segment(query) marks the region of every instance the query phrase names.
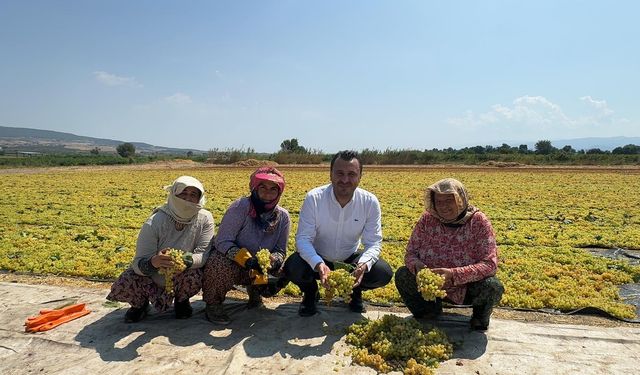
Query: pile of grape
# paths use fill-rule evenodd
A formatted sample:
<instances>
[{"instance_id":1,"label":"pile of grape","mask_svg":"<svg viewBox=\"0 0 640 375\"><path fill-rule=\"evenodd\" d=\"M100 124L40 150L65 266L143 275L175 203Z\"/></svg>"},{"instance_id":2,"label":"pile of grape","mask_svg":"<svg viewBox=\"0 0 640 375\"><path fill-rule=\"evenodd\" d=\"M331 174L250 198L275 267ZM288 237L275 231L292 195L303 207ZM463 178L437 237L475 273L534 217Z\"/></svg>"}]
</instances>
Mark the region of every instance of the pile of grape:
<instances>
[{"instance_id":1,"label":"pile of grape","mask_svg":"<svg viewBox=\"0 0 640 375\"><path fill-rule=\"evenodd\" d=\"M267 275L267 272L271 265L270 260L270 256L271 254L269 250L265 248L261 249L256 253L256 257L263 273L263 274Z\"/></svg>"},{"instance_id":2,"label":"pile of grape","mask_svg":"<svg viewBox=\"0 0 640 375\"><path fill-rule=\"evenodd\" d=\"M444 332L435 328L427 332L423 331L421 324L413 319L406 319L393 315L385 315L380 319L374 320L364 319L351 325L347 330L346 342L355 347L350 351L353 363L372 367L383 374L393 370L403 371L407 374L433 374L433 370L441 362L449 359L454 351Z\"/></svg>"},{"instance_id":3,"label":"pile of grape","mask_svg":"<svg viewBox=\"0 0 640 375\"><path fill-rule=\"evenodd\" d=\"M445 280L444 277L434 272L427 268L422 268L417 274L416 279L418 290L426 301L433 301L437 298L444 298L446 295L446 291L442 289Z\"/></svg>"},{"instance_id":4,"label":"pile of grape","mask_svg":"<svg viewBox=\"0 0 640 375\"><path fill-rule=\"evenodd\" d=\"M328 286L324 293L324 299L328 306L334 297L342 297L347 304L350 300L353 286L355 279L349 272L343 269L338 269L333 271L329 274L327 282Z\"/></svg>"},{"instance_id":5,"label":"pile of grape","mask_svg":"<svg viewBox=\"0 0 640 375\"><path fill-rule=\"evenodd\" d=\"M180 250L176 249L169 249L165 254L171 257L173 262L173 266L169 268L162 267L158 270L159 274L163 275L165 279L165 291L170 295L174 295L174 276L180 273L186 269L186 266L184 262L183 257L184 253Z\"/></svg>"}]
</instances>

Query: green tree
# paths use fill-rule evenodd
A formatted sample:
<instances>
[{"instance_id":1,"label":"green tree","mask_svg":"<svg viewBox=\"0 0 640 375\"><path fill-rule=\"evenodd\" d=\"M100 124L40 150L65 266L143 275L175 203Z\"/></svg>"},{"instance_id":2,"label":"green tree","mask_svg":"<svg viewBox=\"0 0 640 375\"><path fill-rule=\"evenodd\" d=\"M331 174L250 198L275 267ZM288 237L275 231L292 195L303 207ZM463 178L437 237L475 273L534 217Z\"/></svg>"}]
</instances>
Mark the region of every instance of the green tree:
<instances>
[{"instance_id":1,"label":"green tree","mask_svg":"<svg viewBox=\"0 0 640 375\"><path fill-rule=\"evenodd\" d=\"M283 141L280 146L280 151L286 153L296 153L305 154L309 152L302 146L301 146L296 138L291 138L293 139L288 139Z\"/></svg>"},{"instance_id":2,"label":"green tree","mask_svg":"<svg viewBox=\"0 0 640 375\"><path fill-rule=\"evenodd\" d=\"M586 154L603 154L606 153L599 148L593 148L586 151Z\"/></svg>"},{"instance_id":3,"label":"green tree","mask_svg":"<svg viewBox=\"0 0 640 375\"><path fill-rule=\"evenodd\" d=\"M100 151L98 147L94 147L94 148L90 150L90 153L93 155L99 155Z\"/></svg>"},{"instance_id":4,"label":"green tree","mask_svg":"<svg viewBox=\"0 0 640 375\"><path fill-rule=\"evenodd\" d=\"M617 147L611 152L614 154L625 154L629 155L634 154L640 154L640 146L638 146L633 144L629 144L622 147Z\"/></svg>"},{"instance_id":5,"label":"green tree","mask_svg":"<svg viewBox=\"0 0 640 375\"><path fill-rule=\"evenodd\" d=\"M535 150L536 154L548 155L549 154L553 153L556 149L556 148L552 146L551 141L547 140L539 140L535 145Z\"/></svg>"},{"instance_id":6,"label":"green tree","mask_svg":"<svg viewBox=\"0 0 640 375\"><path fill-rule=\"evenodd\" d=\"M122 157L130 157L134 155L135 153L135 147L133 144L126 142L127 143L120 144L116 149L117 153Z\"/></svg>"},{"instance_id":7,"label":"green tree","mask_svg":"<svg viewBox=\"0 0 640 375\"><path fill-rule=\"evenodd\" d=\"M505 143L504 143L499 147L498 146L497 151L502 154L508 154L517 152L517 150L514 146L513 148L509 145Z\"/></svg>"}]
</instances>

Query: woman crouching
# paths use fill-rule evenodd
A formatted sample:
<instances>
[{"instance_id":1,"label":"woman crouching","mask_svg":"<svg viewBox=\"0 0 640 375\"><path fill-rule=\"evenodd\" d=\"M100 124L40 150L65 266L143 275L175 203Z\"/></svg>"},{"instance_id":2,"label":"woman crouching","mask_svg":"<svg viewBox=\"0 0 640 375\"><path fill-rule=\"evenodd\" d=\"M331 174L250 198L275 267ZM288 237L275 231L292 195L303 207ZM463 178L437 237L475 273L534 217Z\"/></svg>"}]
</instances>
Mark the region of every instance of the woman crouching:
<instances>
[{"instance_id":1,"label":"woman crouching","mask_svg":"<svg viewBox=\"0 0 640 375\"><path fill-rule=\"evenodd\" d=\"M131 306L125 314L125 322L138 322L146 316L151 302L158 311L165 311L174 303L176 318L181 319L189 318L193 312L189 299L198 293L202 286L203 266L207 259L211 241L214 235L214 221L211 213L203 208L205 202L204 187L197 179L189 176L182 176L165 188L168 192L167 202L163 206L156 208L143 225L139 233L136 245L136 253L129 269L122 273L113 285L107 299L113 301L128 302ZM183 271L173 276L171 280L165 280L164 271L174 266L174 261L169 252L171 249L182 250L182 261L186 267ZM166 291L165 284L174 286Z\"/></svg>"}]
</instances>

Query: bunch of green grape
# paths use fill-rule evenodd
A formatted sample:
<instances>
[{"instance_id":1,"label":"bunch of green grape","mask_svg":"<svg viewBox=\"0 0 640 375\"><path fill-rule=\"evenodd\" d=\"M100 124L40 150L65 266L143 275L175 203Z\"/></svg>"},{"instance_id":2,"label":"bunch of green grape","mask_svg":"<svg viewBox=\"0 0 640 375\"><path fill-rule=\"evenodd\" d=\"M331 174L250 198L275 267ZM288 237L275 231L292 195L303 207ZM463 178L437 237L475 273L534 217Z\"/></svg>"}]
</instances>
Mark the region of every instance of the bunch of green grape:
<instances>
[{"instance_id":1,"label":"bunch of green grape","mask_svg":"<svg viewBox=\"0 0 640 375\"><path fill-rule=\"evenodd\" d=\"M171 256L173 263L172 267L166 268L167 267L162 267L158 270L159 274L163 275L165 280L165 291L170 295L174 295L174 276L182 272L186 269L186 266L183 259L184 252L180 250L176 249L169 249L165 255Z\"/></svg>"},{"instance_id":2,"label":"bunch of green grape","mask_svg":"<svg viewBox=\"0 0 640 375\"><path fill-rule=\"evenodd\" d=\"M450 358L453 352L453 348L444 332L435 328L427 332L424 331L422 325L414 319L406 319L393 315L385 315L380 319L374 320L364 319L351 325L347 330L346 342L354 347L350 352L354 363L372 367L382 373L398 370L411 374L432 374L434 369L442 362Z\"/></svg>"},{"instance_id":3,"label":"bunch of green grape","mask_svg":"<svg viewBox=\"0 0 640 375\"><path fill-rule=\"evenodd\" d=\"M404 375L433 375L434 373L433 369L424 365L418 363L413 358L408 361L407 360L407 365L405 369L404 370Z\"/></svg>"},{"instance_id":4,"label":"bunch of green grape","mask_svg":"<svg viewBox=\"0 0 640 375\"><path fill-rule=\"evenodd\" d=\"M416 279L418 290L426 301L432 301L438 298L444 298L446 295L446 291L442 289L445 279L443 276L436 273L427 268L423 268L416 274Z\"/></svg>"},{"instance_id":5,"label":"bunch of green grape","mask_svg":"<svg viewBox=\"0 0 640 375\"><path fill-rule=\"evenodd\" d=\"M269 250L265 248L261 249L256 253L256 257L263 273L264 274L266 275L268 270L269 269L271 265L270 260L270 256L271 254Z\"/></svg>"},{"instance_id":6,"label":"bunch of green grape","mask_svg":"<svg viewBox=\"0 0 640 375\"><path fill-rule=\"evenodd\" d=\"M355 278L347 271L343 269L338 269L330 272L327 281L328 286L324 293L324 299L328 306L334 297L342 297L347 304L350 300L353 286L355 282Z\"/></svg>"}]
</instances>

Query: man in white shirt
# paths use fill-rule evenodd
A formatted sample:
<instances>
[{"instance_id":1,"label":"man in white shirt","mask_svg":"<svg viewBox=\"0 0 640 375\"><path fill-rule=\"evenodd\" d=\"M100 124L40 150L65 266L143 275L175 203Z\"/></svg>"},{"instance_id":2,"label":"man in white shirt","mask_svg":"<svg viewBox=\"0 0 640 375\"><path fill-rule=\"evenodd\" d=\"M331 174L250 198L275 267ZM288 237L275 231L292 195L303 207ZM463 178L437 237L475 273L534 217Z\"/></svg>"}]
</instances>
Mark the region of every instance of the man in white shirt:
<instances>
[{"instance_id":1,"label":"man in white shirt","mask_svg":"<svg viewBox=\"0 0 640 375\"><path fill-rule=\"evenodd\" d=\"M318 278L324 286L337 261L355 266L352 275L356 278L349 306L352 311L360 313L365 311L362 299L362 290L378 288L388 284L392 277L393 272L387 262L379 258L382 238L380 205L375 195L358 187L362 173L362 165L356 151L341 151L332 158L330 171L331 183L314 189L307 193L300 212L296 240L297 252L291 255L285 263L284 270L287 278L298 286L305 295L299 309L300 316L312 316L317 312ZM358 250L361 242L365 245L363 250Z\"/></svg>"}]
</instances>

